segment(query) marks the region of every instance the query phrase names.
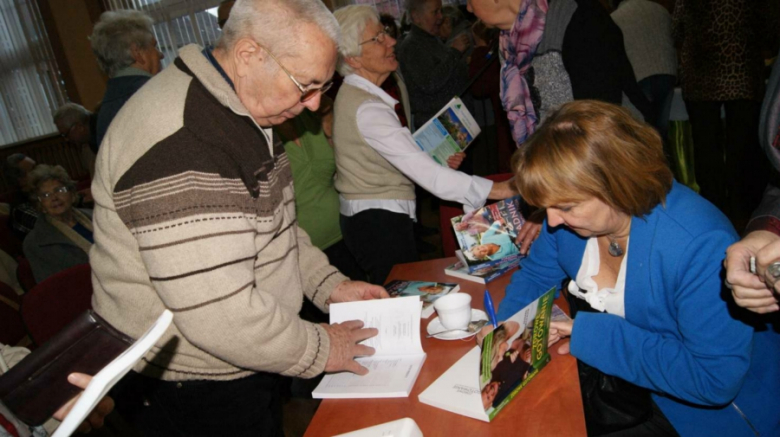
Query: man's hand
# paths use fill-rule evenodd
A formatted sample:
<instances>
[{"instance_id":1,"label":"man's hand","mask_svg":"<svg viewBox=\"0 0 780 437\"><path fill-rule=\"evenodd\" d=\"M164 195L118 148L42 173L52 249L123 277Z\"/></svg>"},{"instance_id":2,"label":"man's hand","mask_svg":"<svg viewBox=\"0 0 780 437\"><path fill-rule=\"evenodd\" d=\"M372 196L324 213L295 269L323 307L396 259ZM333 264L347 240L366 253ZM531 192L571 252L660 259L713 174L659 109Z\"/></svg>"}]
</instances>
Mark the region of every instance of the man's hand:
<instances>
[{"instance_id":1,"label":"man's hand","mask_svg":"<svg viewBox=\"0 0 780 437\"><path fill-rule=\"evenodd\" d=\"M516 239L516 242L520 244L520 254L527 255L533 242L537 239L541 231L545 213L545 209L539 209L530 215L530 216L520 230Z\"/></svg>"},{"instance_id":2,"label":"man's hand","mask_svg":"<svg viewBox=\"0 0 780 437\"><path fill-rule=\"evenodd\" d=\"M732 290L732 294L737 305L760 314L778 311L778 297L773 289L777 290L780 285L766 270L768 266L780 258L780 236L768 231L754 231L727 249L724 265L727 270L726 281ZM756 256L757 274L751 273L749 265L751 256Z\"/></svg>"},{"instance_id":3,"label":"man's hand","mask_svg":"<svg viewBox=\"0 0 780 437\"><path fill-rule=\"evenodd\" d=\"M450 156L447 160L447 164L451 169L456 170L460 167L462 163L466 156L464 152L459 152Z\"/></svg>"},{"instance_id":4,"label":"man's hand","mask_svg":"<svg viewBox=\"0 0 780 437\"><path fill-rule=\"evenodd\" d=\"M324 324L322 325L328 333L330 340L330 351L325 368L326 372L330 373L344 371L348 371L360 375L364 375L368 373L368 369L364 367L355 361L355 357L366 356L372 356L375 352L374 348L359 344L363 340L376 336L379 331L375 328L363 328L363 322L358 320L353 320L337 324L330 325Z\"/></svg>"},{"instance_id":5,"label":"man's hand","mask_svg":"<svg viewBox=\"0 0 780 437\"><path fill-rule=\"evenodd\" d=\"M450 43L450 47L455 49L462 53L469 47L469 40L467 34L461 33Z\"/></svg>"},{"instance_id":6,"label":"man's hand","mask_svg":"<svg viewBox=\"0 0 780 437\"><path fill-rule=\"evenodd\" d=\"M383 287L360 281L344 281L337 286L333 291L328 301L329 304L334 303L376 299L389 298L389 295Z\"/></svg>"},{"instance_id":7,"label":"man's hand","mask_svg":"<svg viewBox=\"0 0 780 437\"><path fill-rule=\"evenodd\" d=\"M104 422L104 418L114 409L114 402L109 396L102 398L83 423L78 427L77 431L81 433L87 433L94 429L101 428ZM68 381L72 384L82 389L86 389L92 378L92 376L80 373L73 373L68 376ZM63 405L53 416L54 418L61 421L67 416L79 398L80 394Z\"/></svg>"},{"instance_id":8,"label":"man's hand","mask_svg":"<svg viewBox=\"0 0 780 437\"><path fill-rule=\"evenodd\" d=\"M556 322L554 321L550 323L548 342L548 347L563 338L571 336L574 320L562 321ZM568 342L561 345L558 349L559 354L570 354L570 343Z\"/></svg>"}]
</instances>

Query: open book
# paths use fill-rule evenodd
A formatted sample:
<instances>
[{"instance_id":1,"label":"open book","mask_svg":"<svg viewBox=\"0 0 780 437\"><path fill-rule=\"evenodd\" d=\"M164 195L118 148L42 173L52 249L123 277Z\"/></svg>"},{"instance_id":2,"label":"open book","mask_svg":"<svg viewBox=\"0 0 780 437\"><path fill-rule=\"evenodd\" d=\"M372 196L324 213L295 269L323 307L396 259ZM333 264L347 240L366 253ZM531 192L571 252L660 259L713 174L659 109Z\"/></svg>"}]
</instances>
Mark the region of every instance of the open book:
<instances>
[{"instance_id":1,"label":"open book","mask_svg":"<svg viewBox=\"0 0 780 437\"><path fill-rule=\"evenodd\" d=\"M525 223L525 219L521 211L521 196L515 196L496 203L489 205L451 219L456 238L461 249L456 255L463 264L473 273L478 270L503 263L507 263L520 258L519 245L516 240L520 230Z\"/></svg>"},{"instance_id":2,"label":"open book","mask_svg":"<svg viewBox=\"0 0 780 437\"><path fill-rule=\"evenodd\" d=\"M450 293L456 293L460 290L460 286L455 283L444 283L420 281L394 280L384 286L391 297L419 296L423 304L421 315L422 318L428 318L434 313L433 302L440 297Z\"/></svg>"},{"instance_id":3,"label":"open book","mask_svg":"<svg viewBox=\"0 0 780 437\"><path fill-rule=\"evenodd\" d=\"M547 344L555 288L552 288L538 299L512 316L484 338L482 347L476 346L419 395L420 402L469 417L489 422L527 385L550 360Z\"/></svg>"},{"instance_id":4,"label":"open book","mask_svg":"<svg viewBox=\"0 0 780 437\"><path fill-rule=\"evenodd\" d=\"M313 398L369 398L408 397L423 365L426 355L422 348L420 336L421 311L422 303L418 295L393 299L373 300L331 304L330 309L330 324L339 323L351 320L362 320L365 327L377 328L379 332L377 336L367 339L361 343L375 348L375 355L356 359L359 363L369 369L369 374L361 376L348 372L327 374L312 393Z\"/></svg>"},{"instance_id":5,"label":"open book","mask_svg":"<svg viewBox=\"0 0 780 437\"><path fill-rule=\"evenodd\" d=\"M428 153L436 162L447 167L447 159L453 154L464 151L481 131L479 126L460 98L455 97L430 120L412 134L419 148Z\"/></svg>"}]
</instances>

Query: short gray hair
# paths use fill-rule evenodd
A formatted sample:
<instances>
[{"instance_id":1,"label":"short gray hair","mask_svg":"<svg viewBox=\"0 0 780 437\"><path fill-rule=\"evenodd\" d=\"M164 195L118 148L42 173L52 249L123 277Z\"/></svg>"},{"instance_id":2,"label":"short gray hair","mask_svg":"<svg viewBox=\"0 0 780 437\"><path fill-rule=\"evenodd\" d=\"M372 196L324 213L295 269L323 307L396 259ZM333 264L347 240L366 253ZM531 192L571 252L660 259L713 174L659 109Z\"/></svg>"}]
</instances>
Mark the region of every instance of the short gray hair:
<instances>
[{"instance_id":1,"label":"short gray hair","mask_svg":"<svg viewBox=\"0 0 780 437\"><path fill-rule=\"evenodd\" d=\"M40 185L46 181L55 180L59 182L71 192L75 192L76 184L71 178L63 167L59 165L54 166L45 164L39 164L28 174L29 182L31 189L30 194L30 198L34 204L38 204L38 190Z\"/></svg>"},{"instance_id":2,"label":"short gray hair","mask_svg":"<svg viewBox=\"0 0 780 437\"><path fill-rule=\"evenodd\" d=\"M337 66L337 70L343 77L353 73L353 69L346 63L346 58L360 56L362 53L362 47L360 44L365 28L368 23L378 23L380 20L378 12L371 6L365 5L351 5L336 10L334 14L341 28L342 38L342 43L339 50L339 60Z\"/></svg>"},{"instance_id":3,"label":"short gray hair","mask_svg":"<svg viewBox=\"0 0 780 437\"><path fill-rule=\"evenodd\" d=\"M332 14L320 0L237 0L223 29L220 37L216 44L217 48L228 51L242 38L251 38L278 57L288 56L295 52L295 48L299 47L299 39L298 30L301 24L312 24L321 30L332 42L338 49L341 36L338 24Z\"/></svg>"},{"instance_id":4,"label":"short gray hair","mask_svg":"<svg viewBox=\"0 0 780 437\"><path fill-rule=\"evenodd\" d=\"M87 110L81 105L69 102L61 106L54 114L54 121L55 125L60 126L60 125L66 128L70 128L77 123L81 123L88 125L91 112Z\"/></svg>"},{"instance_id":5,"label":"short gray hair","mask_svg":"<svg viewBox=\"0 0 780 437\"><path fill-rule=\"evenodd\" d=\"M111 78L119 71L135 63L132 53L132 48L146 49L152 46L154 37L153 28L154 20L144 12L131 10L104 11L95 27L90 38L92 49L102 70Z\"/></svg>"}]
</instances>

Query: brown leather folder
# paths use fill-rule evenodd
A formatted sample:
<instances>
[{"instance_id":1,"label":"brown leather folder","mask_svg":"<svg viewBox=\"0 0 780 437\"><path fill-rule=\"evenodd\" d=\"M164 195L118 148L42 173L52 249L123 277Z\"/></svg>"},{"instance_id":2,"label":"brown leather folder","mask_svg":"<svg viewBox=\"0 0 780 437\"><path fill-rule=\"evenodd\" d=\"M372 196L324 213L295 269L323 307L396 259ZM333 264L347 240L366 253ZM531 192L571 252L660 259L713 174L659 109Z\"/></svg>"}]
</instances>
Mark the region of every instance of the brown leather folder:
<instances>
[{"instance_id":1,"label":"brown leather folder","mask_svg":"<svg viewBox=\"0 0 780 437\"><path fill-rule=\"evenodd\" d=\"M134 340L115 329L93 311L88 310L21 361L0 378L0 400L24 423L34 426L41 425L63 405L82 390L67 381L67 375L76 372L94 375L132 345Z\"/></svg>"}]
</instances>

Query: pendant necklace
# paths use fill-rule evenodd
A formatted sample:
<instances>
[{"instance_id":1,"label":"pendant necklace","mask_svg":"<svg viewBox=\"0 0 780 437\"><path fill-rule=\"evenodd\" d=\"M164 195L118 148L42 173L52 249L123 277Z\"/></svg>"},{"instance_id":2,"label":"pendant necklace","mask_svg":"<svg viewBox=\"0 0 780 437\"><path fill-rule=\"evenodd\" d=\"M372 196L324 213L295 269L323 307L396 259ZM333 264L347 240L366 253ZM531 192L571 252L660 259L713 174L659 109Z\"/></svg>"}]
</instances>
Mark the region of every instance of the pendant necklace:
<instances>
[{"instance_id":1,"label":"pendant necklace","mask_svg":"<svg viewBox=\"0 0 780 437\"><path fill-rule=\"evenodd\" d=\"M609 243L608 252L611 256L615 257L619 257L623 255L624 254L624 250L623 249L620 245L617 240L607 236Z\"/></svg>"}]
</instances>

